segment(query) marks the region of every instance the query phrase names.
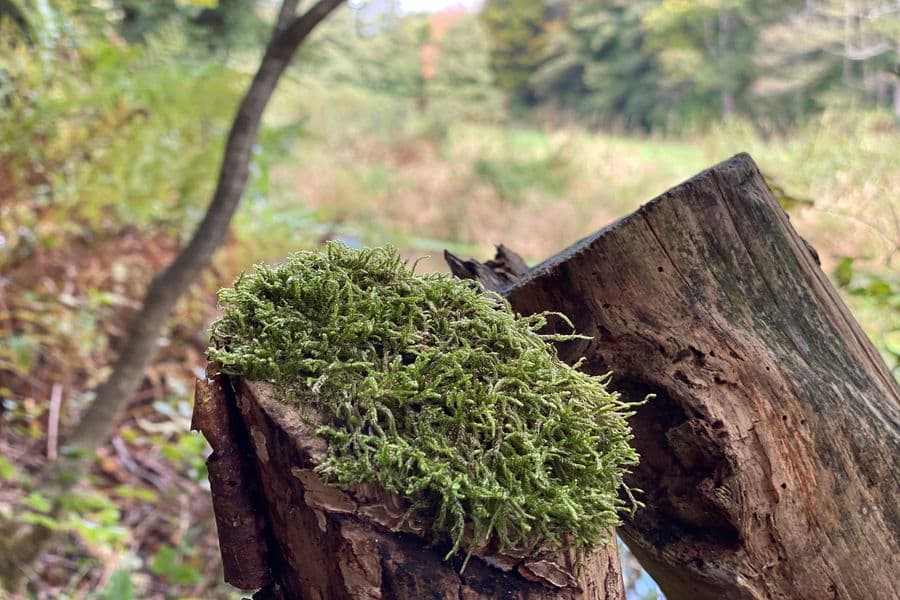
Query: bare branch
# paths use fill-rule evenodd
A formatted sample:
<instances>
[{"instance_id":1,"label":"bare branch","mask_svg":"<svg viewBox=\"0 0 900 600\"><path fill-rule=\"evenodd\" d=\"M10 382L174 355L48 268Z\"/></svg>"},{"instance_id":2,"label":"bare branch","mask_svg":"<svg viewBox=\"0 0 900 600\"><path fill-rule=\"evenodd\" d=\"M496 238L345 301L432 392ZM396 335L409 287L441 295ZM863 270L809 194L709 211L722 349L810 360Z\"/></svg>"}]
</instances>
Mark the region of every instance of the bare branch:
<instances>
[{"instance_id":1,"label":"bare branch","mask_svg":"<svg viewBox=\"0 0 900 600\"><path fill-rule=\"evenodd\" d=\"M272 44L284 43L289 48L292 44L295 49L323 19L342 3L344 0L320 0L301 16L295 18L288 27Z\"/></svg>"},{"instance_id":2,"label":"bare branch","mask_svg":"<svg viewBox=\"0 0 900 600\"><path fill-rule=\"evenodd\" d=\"M298 0L284 0L281 6L276 20L275 27L276 31L281 31L285 29L290 22L295 16L298 4Z\"/></svg>"}]
</instances>

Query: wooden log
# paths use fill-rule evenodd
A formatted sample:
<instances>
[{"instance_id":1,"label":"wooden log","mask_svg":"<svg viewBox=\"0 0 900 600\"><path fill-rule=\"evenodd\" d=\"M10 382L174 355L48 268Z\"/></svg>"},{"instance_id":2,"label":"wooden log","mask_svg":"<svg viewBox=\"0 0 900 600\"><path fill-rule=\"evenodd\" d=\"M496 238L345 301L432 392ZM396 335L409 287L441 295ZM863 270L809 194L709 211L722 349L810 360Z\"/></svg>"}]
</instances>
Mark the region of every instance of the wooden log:
<instances>
[{"instance_id":1,"label":"wooden log","mask_svg":"<svg viewBox=\"0 0 900 600\"><path fill-rule=\"evenodd\" d=\"M277 400L270 385L220 377L211 383L219 388L210 392L208 382L198 382L198 399L225 399L226 407L205 400L199 412L222 414L238 413L242 431L215 425L220 419L201 415L194 421L215 448L231 449L236 439L253 467L230 466L227 477L212 475L214 465L210 465L212 491L227 582L264 586L254 598L321 600L455 598L468 600L498 598L516 600L625 599L617 548L611 532L610 545L590 553L568 552L518 558L479 550L461 574L462 558L443 559L450 543L431 547L424 541L424 525L402 520L409 506L402 500L370 484L343 491L323 483L313 469L328 451L324 440L314 435L314 428L294 409ZM252 523L264 523L265 548L260 549ZM245 552L253 564L251 570L231 559ZM261 555L266 562L265 577L260 577L255 567ZM218 450L211 458L216 462L223 462Z\"/></svg>"},{"instance_id":2,"label":"wooden log","mask_svg":"<svg viewBox=\"0 0 900 600\"><path fill-rule=\"evenodd\" d=\"M525 314L546 310L563 311L591 341L563 344L560 354L569 361L585 355L587 372L614 372L613 387L633 397L656 394L631 420L642 462L627 483L643 489L644 507L619 532L670 600L790 598L831 599L897 599L900 574L900 389L889 371L818 265L816 258L794 229L750 157L743 153L666 192L631 215L549 259L503 291L515 309Z\"/></svg>"},{"instance_id":3,"label":"wooden log","mask_svg":"<svg viewBox=\"0 0 900 600\"><path fill-rule=\"evenodd\" d=\"M444 257L454 275L461 278L479 280L486 289L499 292L507 288L513 283L523 277L528 271L527 263L517 254L502 244L496 247L496 256L485 263L481 263L475 260L462 260L445 250Z\"/></svg>"}]
</instances>

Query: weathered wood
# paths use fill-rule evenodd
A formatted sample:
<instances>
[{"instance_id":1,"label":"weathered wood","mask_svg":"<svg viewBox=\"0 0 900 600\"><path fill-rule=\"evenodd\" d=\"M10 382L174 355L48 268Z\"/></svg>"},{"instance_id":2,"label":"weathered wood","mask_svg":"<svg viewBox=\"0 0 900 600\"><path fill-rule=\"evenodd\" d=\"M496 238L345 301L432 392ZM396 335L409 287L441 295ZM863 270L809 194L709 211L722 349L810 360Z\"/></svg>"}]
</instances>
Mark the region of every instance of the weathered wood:
<instances>
[{"instance_id":1,"label":"weathered wood","mask_svg":"<svg viewBox=\"0 0 900 600\"><path fill-rule=\"evenodd\" d=\"M428 547L415 521L401 522L408 508L405 502L373 485L359 486L345 492L324 484L313 470L325 455L327 447L295 410L274 399L270 385L236 380L233 394L250 441L248 451L255 465L255 482L262 490L256 507L266 526L269 548L268 559L272 583L257 594L260 598L349 599L491 598L564 600L577 598L621 600L625 598L616 546L611 537L611 546L589 554L571 553L518 558L481 552L482 557L473 557L460 575L461 559L442 560L449 546ZM221 489L212 481L214 503L218 515Z\"/></svg>"},{"instance_id":2,"label":"weathered wood","mask_svg":"<svg viewBox=\"0 0 900 600\"><path fill-rule=\"evenodd\" d=\"M504 292L514 308L523 313L551 310L564 312L591 341L564 344L560 353L567 361L585 355L587 372L614 372L614 387L633 397L656 393L631 421L642 463L627 482L643 489L645 506L619 532L670 599L828 598L857 599L897 598L900 573L900 390L880 357L839 298L804 241L795 232L749 155L739 155L670 190L629 216L544 262Z\"/></svg>"},{"instance_id":3,"label":"weathered wood","mask_svg":"<svg viewBox=\"0 0 900 600\"><path fill-rule=\"evenodd\" d=\"M522 257L505 246L501 244L496 247L496 256L484 264L472 259L466 260L460 259L448 251L444 250L444 257L453 275L465 279L475 279L481 282L484 287L497 292L501 292L526 275L529 269Z\"/></svg>"},{"instance_id":4,"label":"weathered wood","mask_svg":"<svg viewBox=\"0 0 900 600\"><path fill-rule=\"evenodd\" d=\"M257 508L259 498L258 483L253 473L254 465L245 450L247 445L246 431L232 398L226 393L227 381L222 375L210 380L198 379L196 383L195 403L191 429L202 431L213 449L206 462L209 480L215 495L215 517L226 582L241 589L253 589L260 588L270 583L266 543L263 529L264 523Z\"/></svg>"}]
</instances>

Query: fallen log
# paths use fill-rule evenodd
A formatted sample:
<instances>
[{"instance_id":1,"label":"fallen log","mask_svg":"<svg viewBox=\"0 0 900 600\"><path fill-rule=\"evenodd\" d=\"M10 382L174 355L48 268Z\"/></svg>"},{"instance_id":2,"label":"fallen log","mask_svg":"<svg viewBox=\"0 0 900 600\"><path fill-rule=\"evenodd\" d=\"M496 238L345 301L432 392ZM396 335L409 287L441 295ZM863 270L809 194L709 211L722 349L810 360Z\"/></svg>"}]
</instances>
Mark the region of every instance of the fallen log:
<instances>
[{"instance_id":1,"label":"fallen log","mask_svg":"<svg viewBox=\"0 0 900 600\"><path fill-rule=\"evenodd\" d=\"M661 195L626 218L581 241L506 284L478 275L491 267L450 257L449 264L457 275L477 278L501 292L523 315L551 309L566 314L589 340L562 344L559 355L570 361L585 356L584 370L594 373L614 372L613 387L634 399L656 394L631 420L641 464L625 482L642 489L645 505L618 532L669 599L897 598L900 568L900 389L889 371L818 265L817 257L795 231L750 157L740 154Z\"/></svg>"}]
</instances>

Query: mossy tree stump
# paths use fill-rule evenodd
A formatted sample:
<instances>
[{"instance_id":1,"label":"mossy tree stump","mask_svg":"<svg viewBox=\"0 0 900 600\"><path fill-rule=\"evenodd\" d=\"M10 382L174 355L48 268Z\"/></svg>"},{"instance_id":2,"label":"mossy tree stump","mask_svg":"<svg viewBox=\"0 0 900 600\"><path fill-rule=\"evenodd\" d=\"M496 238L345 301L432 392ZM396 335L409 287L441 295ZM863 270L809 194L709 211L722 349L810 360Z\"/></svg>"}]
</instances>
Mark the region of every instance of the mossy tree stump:
<instances>
[{"instance_id":1,"label":"mossy tree stump","mask_svg":"<svg viewBox=\"0 0 900 600\"><path fill-rule=\"evenodd\" d=\"M493 278L481 276L491 266L447 256L454 273L477 278L501 292L523 314L550 309L565 313L591 341L564 344L559 356L573 360L584 355L588 372L614 371L613 388L638 398L649 392L657 394L631 420L641 464L626 482L644 490L645 505L619 531L670 599L758 599L762 598L897 599L900 576L900 394L897 383L818 265L815 253L796 233L750 157L741 154L672 189L619 222L578 243L509 283L508 260L501 256L502 272Z\"/></svg>"},{"instance_id":2,"label":"mossy tree stump","mask_svg":"<svg viewBox=\"0 0 900 600\"><path fill-rule=\"evenodd\" d=\"M527 557L492 555L486 551L472 558L462 574L461 559L442 560L448 546L428 547L420 532L409 526L398 532L392 529L409 507L400 499L370 485L358 486L345 492L323 484L313 469L325 455L326 445L296 411L276 399L271 385L219 376L212 380L198 380L193 428L203 431L213 449L208 465L226 581L242 589L260 589L254 597L315 600L452 598L577 599L625 599L616 543L588 554L573 552Z\"/></svg>"}]
</instances>

